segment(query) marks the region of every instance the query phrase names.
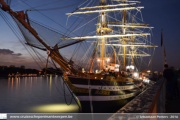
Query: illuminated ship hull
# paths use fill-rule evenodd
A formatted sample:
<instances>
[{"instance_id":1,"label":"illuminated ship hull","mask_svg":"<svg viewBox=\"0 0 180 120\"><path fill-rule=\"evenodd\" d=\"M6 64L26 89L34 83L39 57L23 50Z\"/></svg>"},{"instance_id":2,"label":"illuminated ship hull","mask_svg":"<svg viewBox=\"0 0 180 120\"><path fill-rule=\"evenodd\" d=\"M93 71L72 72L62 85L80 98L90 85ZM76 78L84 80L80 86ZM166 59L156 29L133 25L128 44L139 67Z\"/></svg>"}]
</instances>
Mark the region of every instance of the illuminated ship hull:
<instances>
[{"instance_id":1,"label":"illuminated ship hull","mask_svg":"<svg viewBox=\"0 0 180 120\"><path fill-rule=\"evenodd\" d=\"M138 82L134 83L127 80L127 82L123 81L116 81L118 80L108 81L106 78L105 80L101 79L91 79L75 77L68 76L68 81L69 79L68 85L76 96L77 96L81 103L83 112L92 112L92 111L92 107L94 111L93 112L110 112L114 111L112 109L117 110L119 106L119 108L123 106L130 100L134 97L141 92L141 89L136 87L142 83ZM115 77L113 76L106 76L107 78L111 77ZM107 108L111 108L111 109L107 109Z\"/></svg>"}]
</instances>

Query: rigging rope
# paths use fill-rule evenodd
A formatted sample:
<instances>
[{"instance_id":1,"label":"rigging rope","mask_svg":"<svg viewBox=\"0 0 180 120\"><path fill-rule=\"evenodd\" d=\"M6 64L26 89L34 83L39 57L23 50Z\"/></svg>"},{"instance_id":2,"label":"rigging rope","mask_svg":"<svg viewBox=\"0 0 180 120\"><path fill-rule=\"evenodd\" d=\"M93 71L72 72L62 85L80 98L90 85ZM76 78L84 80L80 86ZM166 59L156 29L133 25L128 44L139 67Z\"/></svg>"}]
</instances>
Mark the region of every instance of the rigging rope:
<instances>
[{"instance_id":1,"label":"rigging rope","mask_svg":"<svg viewBox=\"0 0 180 120\"><path fill-rule=\"evenodd\" d=\"M12 6L10 7L14 7L22 3L18 3ZM24 2L28 0L21 0L21 2L24 1Z\"/></svg>"},{"instance_id":2,"label":"rigging rope","mask_svg":"<svg viewBox=\"0 0 180 120\"><path fill-rule=\"evenodd\" d=\"M37 7L33 7L33 9L30 9L28 10L33 11L45 11L54 10L67 8L77 5L85 1L85 0L82 1L71 5L69 5L61 7L54 8L42 9L34 9L35 8Z\"/></svg>"},{"instance_id":3,"label":"rigging rope","mask_svg":"<svg viewBox=\"0 0 180 120\"><path fill-rule=\"evenodd\" d=\"M68 30L68 29L60 24L49 17L41 12L35 9L34 10L38 12L42 15L44 16L58 25L67 30ZM22 2L33 9L33 7L24 2L20 0ZM73 33L73 34L77 35L74 33Z\"/></svg>"},{"instance_id":4,"label":"rigging rope","mask_svg":"<svg viewBox=\"0 0 180 120\"><path fill-rule=\"evenodd\" d=\"M71 99L69 103L67 102L65 90L65 84L66 84L63 80L63 86L64 92L64 96L66 104L69 105L72 103L73 96L72 94ZM62 77L62 79L63 79L63 78Z\"/></svg>"},{"instance_id":5,"label":"rigging rope","mask_svg":"<svg viewBox=\"0 0 180 120\"><path fill-rule=\"evenodd\" d=\"M38 5L40 6L32 7L35 8L40 7L48 5L62 1L64 0L58 0L53 2L52 2L42 5Z\"/></svg>"},{"instance_id":6,"label":"rigging rope","mask_svg":"<svg viewBox=\"0 0 180 120\"><path fill-rule=\"evenodd\" d=\"M17 28L13 25L12 21L8 19L8 18L3 12L2 13L0 9L0 13L2 17L7 24L15 35L25 48L34 60L38 65L40 68L41 68L39 64L34 57L30 51L29 49L28 51L28 49L22 41L22 39L24 39L21 33L19 32L18 32Z\"/></svg>"}]
</instances>

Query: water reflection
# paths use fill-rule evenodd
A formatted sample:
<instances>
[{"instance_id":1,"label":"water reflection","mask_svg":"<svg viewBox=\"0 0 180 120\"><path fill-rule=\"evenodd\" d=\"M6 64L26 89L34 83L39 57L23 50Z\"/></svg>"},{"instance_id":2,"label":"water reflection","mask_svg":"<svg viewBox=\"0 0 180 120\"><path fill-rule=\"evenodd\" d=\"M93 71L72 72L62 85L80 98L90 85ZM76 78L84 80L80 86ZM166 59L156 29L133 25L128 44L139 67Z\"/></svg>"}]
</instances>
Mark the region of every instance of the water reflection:
<instances>
[{"instance_id":1,"label":"water reflection","mask_svg":"<svg viewBox=\"0 0 180 120\"><path fill-rule=\"evenodd\" d=\"M31 86L30 86L32 90L32 77L30 77L31 79Z\"/></svg>"},{"instance_id":2,"label":"water reflection","mask_svg":"<svg viewBox=\"0 0 180 120\"><path fill-rule=\"evenodd\" d=\"M16 92L18 89L18 78L16 76L15 80L16 78Z\"/></svg>"},{"instance_id":3,"label":"water reflection","mask_svg":"<svg viewBox=\"0 0 180 120\"><path fill-rule=\"evenodd\" d=\"M50 77L50 85L49 83L50 87L51 88L49 88L51 92L52 80L52 74Z\"/></svg>"},{"instance_id":4,"label":"water reflection","mask_svg":"<svg viewBox=\"0 0 180 120\"><path fill-rule=\"evenodd\" d=\"M19 83L19 87L20 85L20 78L19 76L19 82L18 80Z\"/></svg>"},{"instance_id":5,"label":"water reflection","mask_svg":"<svg viewBox=\"0 0 180 120\"><path fill-rule=\"evenodd\" d=\"M31 107L29 108L29 112L45 113L61 113L74 112L78 110L78 106L73 104L69 106L68 106L65 104L45 104L47 105L43 105Z\"/></svg>"},{"instance_id":6,"label":"water reflection","mask_svg":"<svg viewBox=\"0 0 180 120\"><path fill-rule=\"evenodd\" d=\"M67 112L78 111L78 107L76 106L75 101L73 101L72 105L65 107L66 106L64 98L62 89L60 85L61 81L62 82L60 78L58 77L54 77L50 76L52 77L18 77L14 78L12 77L0 79L0 106L0 113L4 112L8 113L12 113L21 112L19 113L27 112L31 112L27 110L29 110L30 107L32 112L37 112L42 109L39 108L52 108L50 109L52 110L47 112L56 112L54 111L61 112ZM71 98L71 96L66 96L68 102ZM66 90L66 94L70 94L67 89ZM42 111L42 112L46 112L46 111ZM57 107L54 106L58 105L57 106ZM53 84L51 83L54 82Z\"/></svg>"},{"instance_id":7,"label":"water reflection","mask_svg":"<svg viewBox=\"0 0 180 120\"><path fill-rule=\"evenodd\" d=\"M12 78L11 90L11 94L13 89L13 84L14 78Z\"/></svg>"},{"instance_id":8,"label":"water reflection","mask_svg":"<svg viewBox=\"0 0 180 120\"><path fill-rule=\"evenodd\" d=\"M25 89L26 87L27 77L25 77Z\"/></svg>"},{"instance_id":9,"label":"water reflection","mask_svg":"<svg viewBox=\"0 0 180 120\"><path fill-rule=\"evenodd\" d=\"M10 76L8 79L8 90L10 86Z\"/></svg>"}]
</instances>

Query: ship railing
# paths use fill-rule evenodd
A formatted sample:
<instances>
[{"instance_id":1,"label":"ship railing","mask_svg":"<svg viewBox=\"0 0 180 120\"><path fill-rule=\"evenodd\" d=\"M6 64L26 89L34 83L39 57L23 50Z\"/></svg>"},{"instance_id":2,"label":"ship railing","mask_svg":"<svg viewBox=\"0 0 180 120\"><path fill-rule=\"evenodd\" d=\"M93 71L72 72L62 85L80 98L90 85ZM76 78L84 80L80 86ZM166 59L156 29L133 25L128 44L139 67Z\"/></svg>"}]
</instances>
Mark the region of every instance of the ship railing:
<instances>
[{"instance_id":1,"label":"ship railing","mask_svg":"<svg viewBox=\"0 0 180 120\"><path fill-rule=\"evenodd\" d=\"M137 96L127 104L115 113L118 113L164 113L165 111L165 102L166 86L166 82L165 78L162 78L159 80L154 84L150 87L149 87L144 91ZM114 116L111 116L112 119L116 117L117 117L116 114L112 115Z\"/></svg>"}]
</instances>

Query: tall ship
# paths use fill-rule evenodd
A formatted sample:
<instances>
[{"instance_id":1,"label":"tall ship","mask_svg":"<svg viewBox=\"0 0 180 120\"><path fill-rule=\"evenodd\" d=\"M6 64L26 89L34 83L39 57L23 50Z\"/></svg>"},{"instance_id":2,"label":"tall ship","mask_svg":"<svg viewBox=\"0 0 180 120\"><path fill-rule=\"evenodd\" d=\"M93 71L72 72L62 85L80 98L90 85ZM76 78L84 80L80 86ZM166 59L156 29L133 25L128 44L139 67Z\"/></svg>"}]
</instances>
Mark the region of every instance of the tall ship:
<instances>
[{"instance_id":1,"label":"tall ship","mask_svg":"<svg viewBox=\"0 0 180 120\"><path fill-rule=\"evenodd\" d=\"M66 13L68 20L66 24L72 19L76 19L74 24L77 26L68 34L66 33L61 33L36 21L29 18L27 10L21 11L13 11L5 0L0 0L1 9L11 15L11 16L17 25L25 41L25 45L29 47L37 54L41 54L41 52L37 53L36 51L39 50L47 52L47 61L46 68L48 65L50 57L55 67L61 69L60 73L63 77L65 83L71 91L79 106L82 106L82 111L89 112L109 112L110 108L118 108L126 103L145 89L149 81L148 77L140 72L151 63L154 51L157 46L150 42L151 36L150 32L153 27L151 27L143 21L141 10L145 7L139 6L140 1L122 0L88 0L83 2L75 9L70 13ZM64 54L61 50L67 48L72 49L72 46L77 46L69 59L64 56L69 53ZM82 34L77 36L77 31ZM58 42L53 41L53 39L58 39ZM84 23L83 19L88 19ZM80 55L76 55L78 50ZM76 61L72 59L76 57ZM84 34L85 31L88 34ZM85 44L87 46L81 46ZM41 57L37 58L41 60Z\"/></svg>"}]
</instances>

